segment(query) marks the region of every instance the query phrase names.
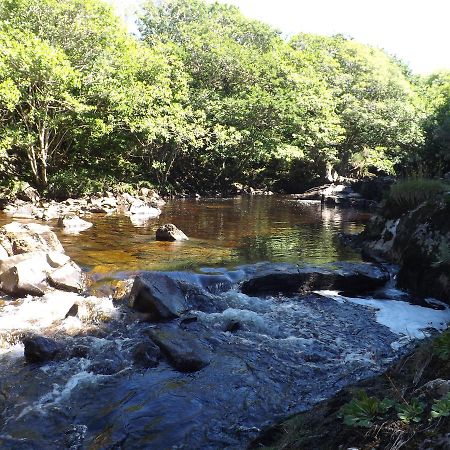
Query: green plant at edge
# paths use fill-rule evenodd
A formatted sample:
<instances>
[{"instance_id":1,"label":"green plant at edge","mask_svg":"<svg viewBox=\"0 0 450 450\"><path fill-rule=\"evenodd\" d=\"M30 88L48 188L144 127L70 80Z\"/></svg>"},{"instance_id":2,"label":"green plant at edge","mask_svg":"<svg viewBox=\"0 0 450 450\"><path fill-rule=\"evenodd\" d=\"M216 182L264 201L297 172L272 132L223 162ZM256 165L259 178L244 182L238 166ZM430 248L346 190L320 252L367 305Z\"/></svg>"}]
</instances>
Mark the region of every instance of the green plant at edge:
<instances>
[{"instance_id":1,"label":"green plant at edge","mask_svg":"<svg viewBox=\"0 0 450 450\"><path fill-rule=\"evenodd\" d=\"M435 339L433 343L433 353L443 360L450 360L450 330L447 330Z\"/></svg>"},{"instance_id":2,"label":"green plant at edge","mask_svg":"<svg viewBox=\"0 0 450 450\"><path fill-rule=\"evenodd\" d=\"M409 403L397 404L396 408L397 410L399 419L408 424L412 421L417 423L421 421L421 415L424 410L424 404L417 399L413 397Z\"/></svg>"},{"instance_id":3,"label":"green plant at edge","mask_svg":"<svg viewBox=\"0 0 450 450\"><path fill-rule=\"evenodd\" d=\"M439 400L435 400L431 408L431 412L430 414L432 419L444 417L449 417L450 415L450 391L446 396Z\"/></svg>"},{"instance_id":4,"label":"green plant at edge","mask_svg":"<svg viewBox=\"0 0 450 450\"><path fill-rule=\"evenodd\" d=\"M385 414L395 403L391 400L386 398L381 401L374 397L369 397L362 389L358 394L356 399L353 399L341 408L339 415L339 417L343 418L345 424L351 426L356 426L370 428L373 424L373 420Z\"/></svg>"}]
</instances>

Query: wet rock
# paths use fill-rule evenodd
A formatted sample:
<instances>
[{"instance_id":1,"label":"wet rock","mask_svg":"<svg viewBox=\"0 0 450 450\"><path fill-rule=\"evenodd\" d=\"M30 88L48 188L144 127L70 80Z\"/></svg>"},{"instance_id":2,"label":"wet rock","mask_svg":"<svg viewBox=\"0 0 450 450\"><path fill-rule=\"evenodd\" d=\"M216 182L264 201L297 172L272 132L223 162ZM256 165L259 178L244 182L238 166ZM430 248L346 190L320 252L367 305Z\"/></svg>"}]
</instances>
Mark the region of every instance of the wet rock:
<instances>
[{"instance_id":1,"label":"wet rock","mask_svg":"<svg viewBox=\"0 0 450 450\"><path fill-rule=\"evenodd\" d=\"M78 358L86 358L88 355L90 350L88 346L80 344L81 345L75 345L72 350L71 353L71 357Z\"/></svg>"},{"instance_id":2,"label":"wet rock","mask_svg":"<svg viewBox=\"0 0 450 450\"><path fill-rule=\"evenodd\" d=\"M62 228L66 231L71 232L80 232L90 228L93 224L80 218L79 216L73 215L66 215L59 218L58 221L58 227Z\"/></svg>"},{"instance_id":3,"label":"wet rock","mask_svg":"<svg viewBox=\"0 0 450 450\"><path fill-rule=\"evenodd\" d=\"M171 365L180 372L194 372L200 370L210 364L212 358L212 354L209 348L193 336L182 330L152 330L148 332L150 337L167 357Z\"/></svg>"},{"instance_id":4,"label":"wet rock","mask_svg":"<svg viewBox=\"0 0 450 450\"><path fill-rule=\"evenodd\" d=\"M136 277L129 297L131 307L140 312L149 313L154 320L160 320L171 319L179 316L184 312L188 310L188 305L184 294L178 282L165 274L156 272L154 273L149 273Z\"/></svg>"},{"instance_id":5,"label":"wet rock","mask_svg":"<svg viewBox=\"0 0 450 450\"><path fill-rule=\"evenodd\" d=\"M119 280L116 284L114 288L114 291L112 295L114 301L121 302L126 300L129 299L130 294L134 283L134 279L129 279L127 280Z\"/></svg>"},{"instance_id":6,"label":"wet rock","mask_svg":"<svg viewBox=\"0 0 450 450\"><path fill-rule=\"evenodd\" d=\"M133 349L132 354L133 360L135 364L142 367L149 368L158 366L159 362L161 358L161 352L159 347L151 341L148 341L137 344Z\"/></svg>"},{"instance_id":7,"label":"wet rock","mask_svg":"<svg viewBox=\"0 0 450 450\"><path fill-rule=\"evenodd\" d=\"M72 305L66 314L64 318L73 317L77 316L78 312L78 308L80 307L76 303Z\"/></svg>"},{"instance_id":8,"label":"wet rock","mask_svg":"<svg viewBox=\"0 0 450 450\"><path fill-rule=\"evenodd\" d=\"M163 241L181 241L190 239L186 235L173 224L166 224L156 229L156 240Z\"/></svg>"},{"instance_id":9,"label":"wet rock","mask_svg":"<svg viewBox=\"0 0 450 450\"><path fill-rule=\"evenodd\" d=\"M226 331L230 332L234 332L240 330L241 328L241 324L239 321L231 319L226 325L225 330Z\"/></svg>"},{"instance_id":10,"label":"wet rock","mask_svg":"<svg viewBox=\"0 0 450 450\"><path fill-rule=\"evenodd\" d=\"M74 262L70 262L50 273L48 277L48 281L50 285L58 289L71 292L81 292L84 287L84 277L82 271Z\"/></svg>"},{"instance_id":11,"label":"wet rock","mask_svg":"<svg viewBox=\"0 0 450 450\"><path fill-rule=\"evenodd\" d=\"M362 293L372 291L383 286L389 280L389 275L377 266L370 264L337 263L331 266L317 267L305 267L301 268L292 265L274 264L257 271L249 280L244 281L241 287L243 293L249 295L270 295L280 293L288 294L301 293L317 290L340 290L350 293Z\"/></svg>"},{"instance_id":12,"label":"wet rock","mask_svg":"<svg viewBox=\"0 0 450 450\"><path fill-rule=\"evenodd\" d=\"M360 238L364 254L382 257L399 265L400 269L397 278L399 287L404 288L416 295L424 297L435 297L450 304L450 220L450 195L448 194L427 202L397 219L390 219L380 215L373 218L366 227Z\"/></svg>"},{"instance_id":13,"label":"wet rock","mask_svg":"<svg viewBox=\"0 0 450 450\"><path fill-rule=\"evenodd\" d=\"M46 362L53 360L62 352L62 348L59 343L52 339L41 336L29 336L23 339L24 349L24 355L27 362L36 363Z\"/></svg>"},{"instance_id":14,"label":"wet rock","mask_svg":"<svg viewBox=\"0 0 450 450\"><path fill-rule=\"evenodd\" d=\"M77 450L81 449L83 445L83 441L84 441L88 431L88 427L85 425L72 425L65 433L65 440L64 438L65 448L72 450Z\"/></svg>"},{"instance_id":15,"label":"wet rock","mask_svg":"<svg viewBox=\"0 0 450 450\"><path fill-rule=\"evenodd\" d=\"M89 366L89 371L95 374L102 375L113 375L121 371L124 367L122 360L106 358L101 361L96 361Z\"/></svg>"},{"instance_id":16,"label":"wet rock","mask_svg":"<svg viewBox=\"0 0 450 450\"><path fill-rule=\"evenodd\" d=\"M10 256L35 251L56 251L64 254L64 250L55 233L47 226L35 223L23 224L17 222L13 222L0 228L0 243Z\"/></svg>"}]
</instances>

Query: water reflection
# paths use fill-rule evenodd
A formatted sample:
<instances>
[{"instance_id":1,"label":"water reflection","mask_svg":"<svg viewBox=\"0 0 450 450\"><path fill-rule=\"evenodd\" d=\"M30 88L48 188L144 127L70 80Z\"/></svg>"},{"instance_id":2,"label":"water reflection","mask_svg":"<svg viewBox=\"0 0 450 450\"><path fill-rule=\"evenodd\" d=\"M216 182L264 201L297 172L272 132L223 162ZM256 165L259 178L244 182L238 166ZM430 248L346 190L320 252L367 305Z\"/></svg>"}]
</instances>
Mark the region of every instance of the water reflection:
<instances>
[{"instance_id":1,"label":"water reflection","mask_svg":"<svg viewBox=\"0 0 450 450\"><path fill-rule=\"evenodd\" d=\"M321 263L339 260L359 261L359 256L349 249L341 246L335 238L338 232L355 232L361 230L369 215L361 211L323 207L319 204L306 205L289 198L277 197L241 197L233 199L175 200L168 203L159 218L133 224L129 217L113 215L109 216L92 216L87 219L94 222L94 227L78 235L66 235L55 229L67 253L76 261L99 278L108 277L121 277L138 270L198 269L203 266L223 266L228 267L265 260L274 261ZM154 238L157 227L165 223L174 223L190 237L190 241L177 243L157 242ZM0 225L10 222L11 218L1 214Z\"/></svg>"}]
</instances>

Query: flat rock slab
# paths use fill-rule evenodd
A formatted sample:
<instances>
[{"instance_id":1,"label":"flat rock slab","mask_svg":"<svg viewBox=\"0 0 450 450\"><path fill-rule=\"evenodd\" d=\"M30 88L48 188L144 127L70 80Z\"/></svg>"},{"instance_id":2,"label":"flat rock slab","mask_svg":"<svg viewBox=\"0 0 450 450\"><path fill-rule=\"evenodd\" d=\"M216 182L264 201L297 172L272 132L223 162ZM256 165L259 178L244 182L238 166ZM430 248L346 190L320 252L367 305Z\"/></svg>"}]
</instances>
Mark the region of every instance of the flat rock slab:
<instances>
[{"instance_id":1,"label":"flat rock slab","mask_svg":"<svg viewBox=\"0 0 450 450\"><path fill-rule=\"evenodd\" d=\"M389 278L389 274L378 266L364 263L358 264L354 263L339 263L320 267L300 267L288 264L270 265L254 272L250 278L242 283L241 289L244 294L251 295L272 295L280 293L286 294L305 293L316 290L338 290L350 293L363 293L372 291L385 285Z\"/></svg>"},{"instance_id":2,"label":"flat rock slab","mask_svg":"<svg viewBox=\"0 0 450 450\"><path fill-rule=\"evenodd\" d=\"M172 329L168 330L151 330L148 332L149 336L167 357L171 365L177 370L183 372L193 372L198 371L210 364L212 358L212 354L209 348L189 333L182 330Z\"/></svg>"}]
</instances>

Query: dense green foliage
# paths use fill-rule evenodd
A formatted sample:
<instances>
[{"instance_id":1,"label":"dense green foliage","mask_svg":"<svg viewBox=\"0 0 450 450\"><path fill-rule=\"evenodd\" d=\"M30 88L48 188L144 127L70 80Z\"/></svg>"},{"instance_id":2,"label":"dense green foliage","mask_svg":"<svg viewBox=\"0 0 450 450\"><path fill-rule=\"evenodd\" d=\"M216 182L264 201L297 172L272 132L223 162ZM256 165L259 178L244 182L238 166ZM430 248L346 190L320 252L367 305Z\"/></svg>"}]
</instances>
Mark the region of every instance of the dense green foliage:
<instances>
[{"instance_id":1,"label":"dense green foliage","mask_svg":"<svg viewBox=\"0 0 450 450\"><path fill-rule=\"evenodd\" d=\"M414 78L403 65L382 51L340 36L326 37L300 34L287 41L270 26L244 17L237 8L221 4L207 4L200 0L167 0L143 5L139 39L129 33L109 5L100 0L0 0L0 183L7 184L16 179L25 179L53 195L77 195L123 182L134 183L146 181L169 191L225 191L235 183L295 191L337 176L357 176L420 168L436 176L450 168L450 75L441 73L422 80Z\"/></svg>"}]
</instances>

